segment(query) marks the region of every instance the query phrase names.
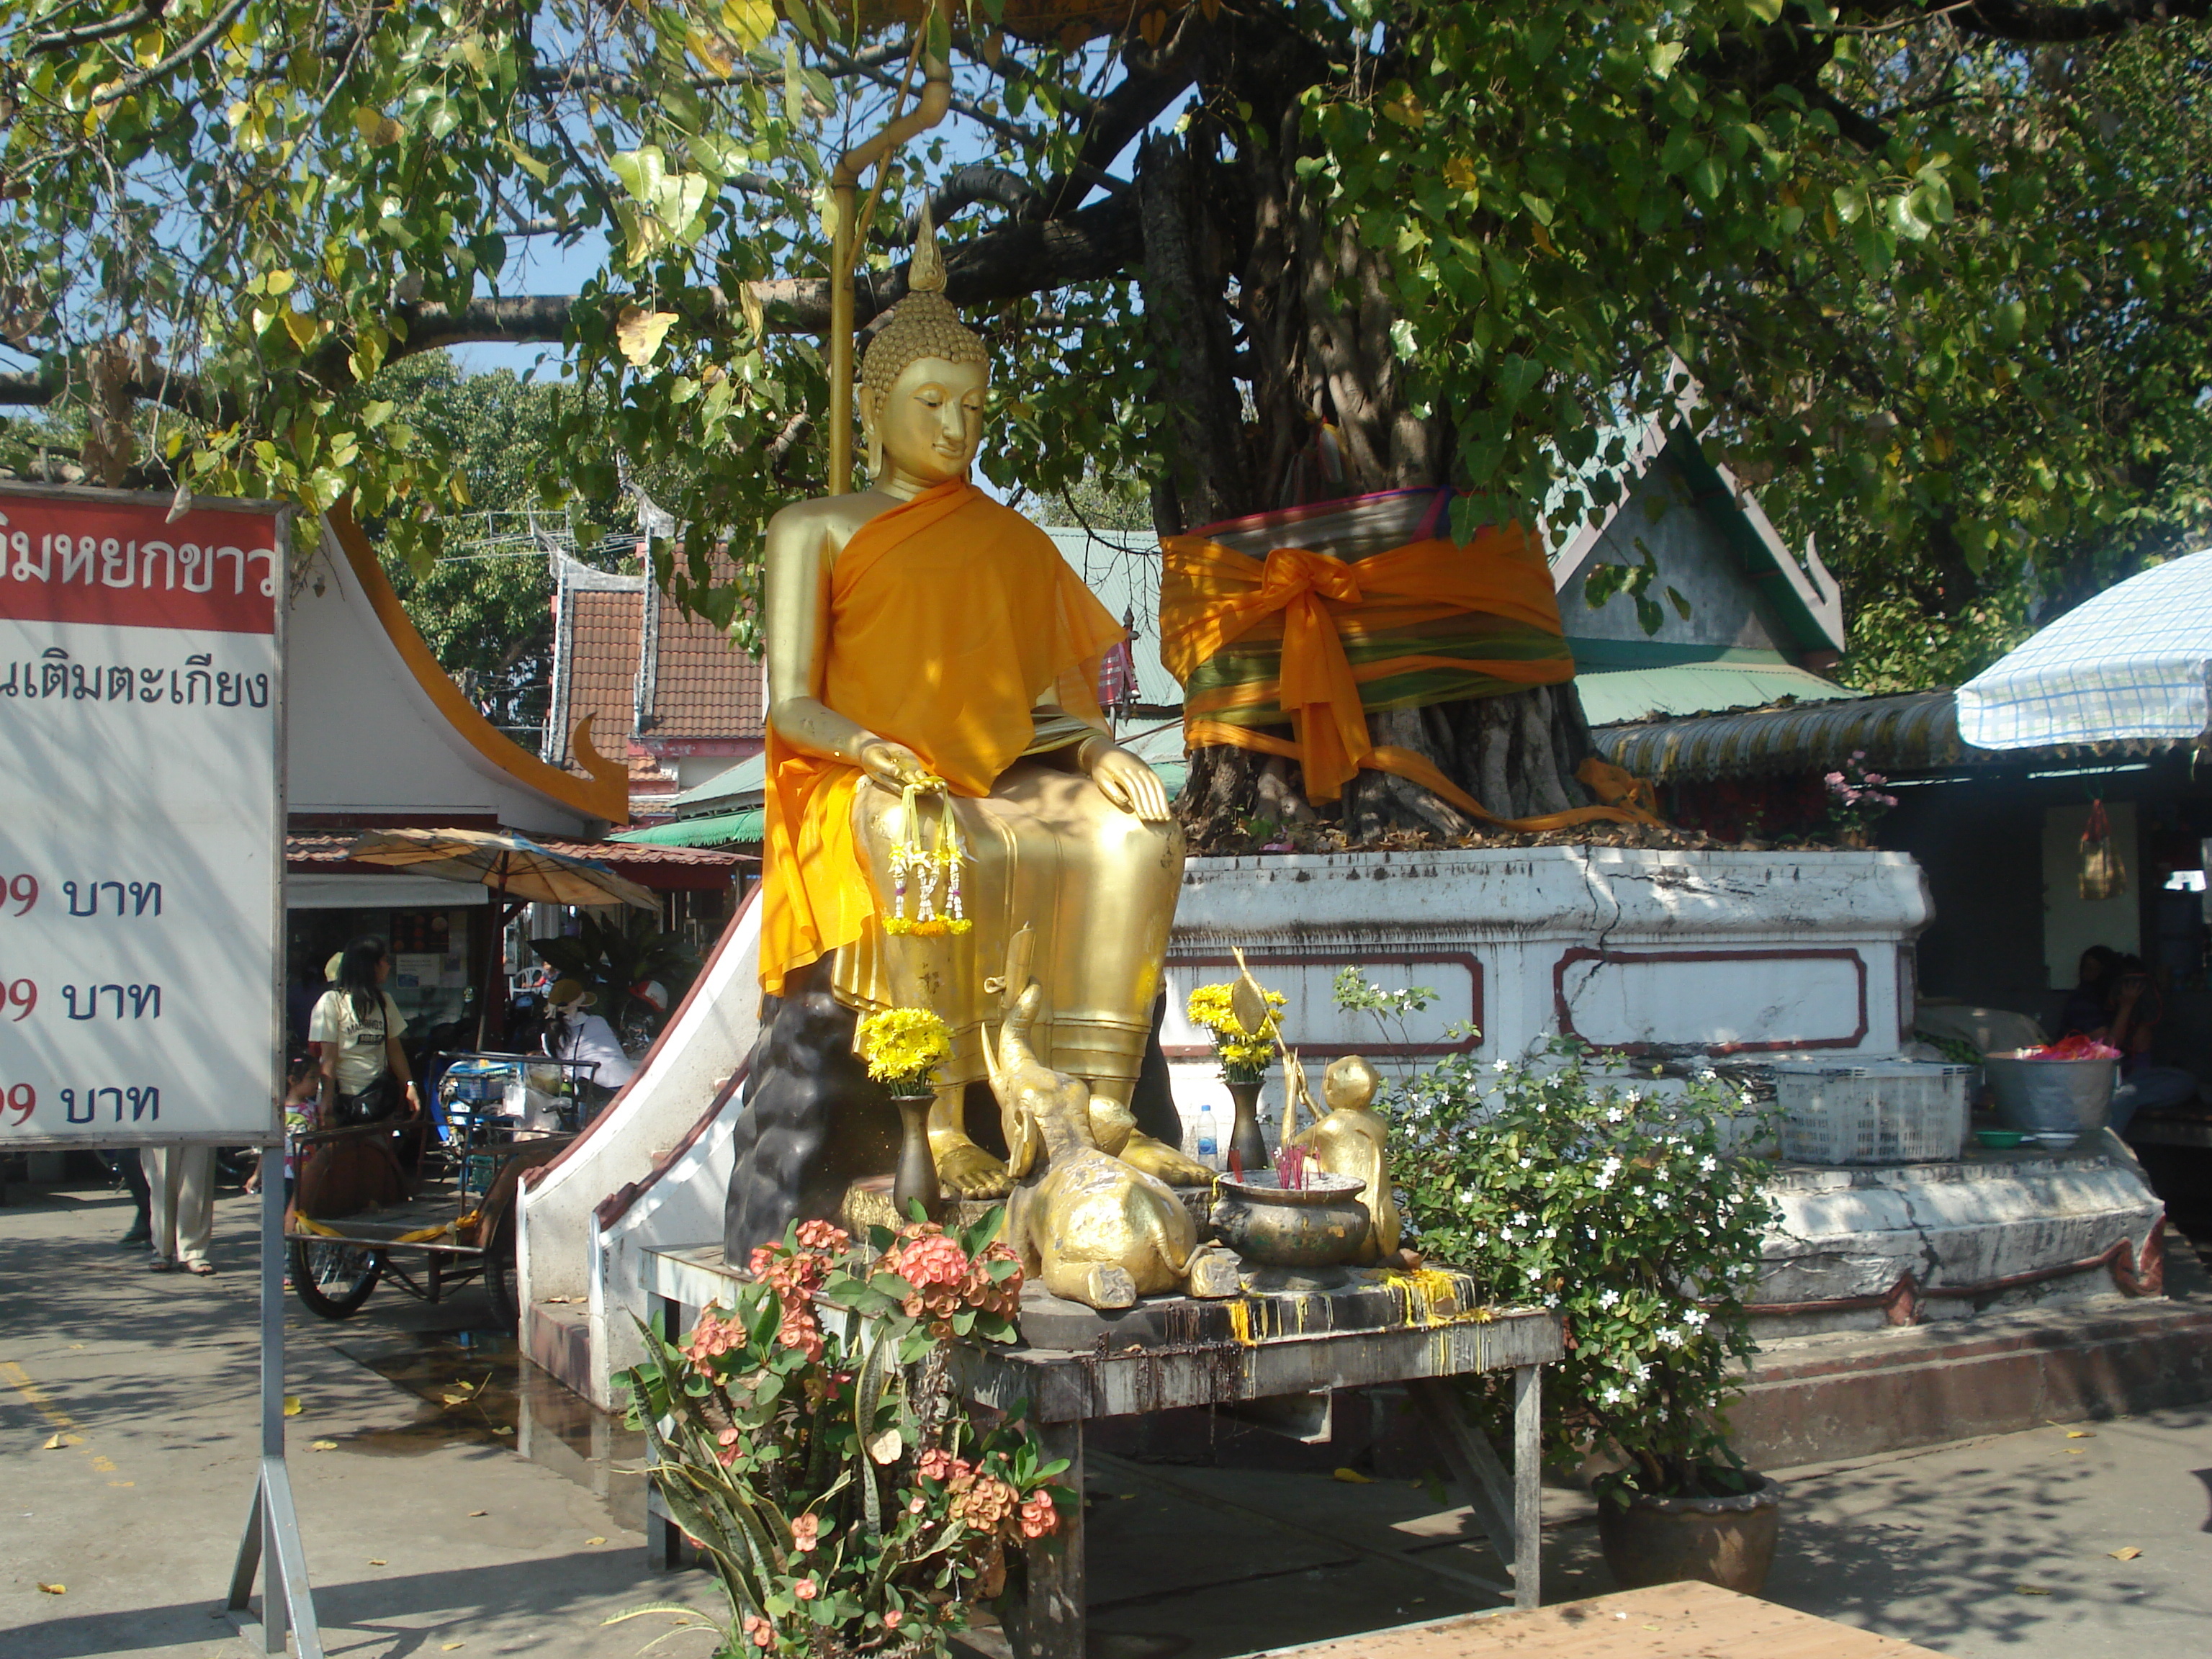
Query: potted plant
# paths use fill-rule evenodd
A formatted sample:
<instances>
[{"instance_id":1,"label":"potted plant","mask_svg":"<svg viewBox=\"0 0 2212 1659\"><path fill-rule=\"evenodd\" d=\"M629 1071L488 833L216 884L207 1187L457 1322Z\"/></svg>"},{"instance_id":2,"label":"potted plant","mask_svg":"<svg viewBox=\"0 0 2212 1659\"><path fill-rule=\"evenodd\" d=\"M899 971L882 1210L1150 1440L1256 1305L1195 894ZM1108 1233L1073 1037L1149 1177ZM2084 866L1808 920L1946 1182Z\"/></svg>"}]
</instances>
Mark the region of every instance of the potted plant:
<instances>
[{"instance_id":1,"label":"potted plant","mask_svg":"<svg viewBox=\"0 0 2212 1659\"><path fill-rule=\"evenodd\" d=\"M1269 1155L1257 1115L1259 1096L1268 1069L1276 1058L1279 1026L1277 1013L1287 1002L1282 993L1261 989L1246 972L1237 981L1194 987L1187 1002L1189 1021L1208 1032L1236 1112L1229 1145L1243 1170L1253 1173L1270 1167Z\"/></svg>"},{"instance_id":2,"label":"potted plant","mask_svg":"<svg viewBox=\"0 0 2212 1659\"><path fill-rule=\"evenodd\" d=\"M647 1328L646 1360L617 1376L632 1426L646 1431L658 1486L672 1516L712 1565L729 1599L724 1659L843 1659L844 1656L944 1655L976 1604L1002 1594L1012 1553L1059 1532L1060 1508L1079 1500L1054 1482L1066 1462L1045 1462L1019 1408L987 1423L972 1415L948 1379L946 1346L955 1339L1012 1341L1021 1280L1018 1261L997 1238L999 1211L957 1236L929 1224L872 1231L872 1249L858 1249L842 1230L818 1219L796 1224L782 1243L757 1249L732 1309L708 1308L681 1342Z\"/></svg>"},{"instance_id":3,"label":"potted plant","mask_svg":"<svg viewBox=\"0 0 2212 1659\"><path fill-rule=\"evenodd\" d=\"M1755 1594L1772 1559L1781 1492L1777 1483L1745 1468L1727 1443L1725 1406L1740 1387L1730 1364L1754 1352L1745 1297L1756 1282L1771 1207L1761 1192L1765 1166L1727 1150L1754 1103L1707 1067L1680 1081L1632 1078L1622 1059L1600 1057L1579 1040L1555 1039L1533 1061L1448 1060L1411 1080L1395 1116L1392 1158L1409 1237L1428 1259L1468 1268L1494 1287L1500 1302L1539 1302L1563 1316L1568 1352L1547 1379L1547 1455L1571 1462L1594 1453L1613 1467L1595 1480L1605 1556L1623 1588L1696 1577ZM1500 1427L1510 1414L1510 1389L1486 1376L1468 1385L1480 1418Z\"/></svg>"},{"instance_id":4,"label":"potted plant","mask_svg":"<svg viewBox=\"0 0 2212 1659\"><path fill-rule=\"evenodd\" d=\"M942 1199L927 1130L927 1114L933 1099L936 1070L951 1056L951 1031L945 1022L931 1010L897 1006L866 1016L858 1024L857 1047L872 1079L884 1085L902 1116L902 1143L891 1196L896 1214L906 1218L917 1202L931 1219L941 1214Z\"/></svg>"},{"instance_id":5,"label":"potted plant","mask_svg":"<svg viewBox=\"0 0 2212 1659\"><path fill-rule=\"evenodd\" d=\"M1873 828L1881 817L1899 804L1896 796L1884 792L1887 775L1865 769L1865 751L1854 751L1838 769L1826 774L1822 781L1830 797L1829 818L1839 842L1846 848L1864 849L1871 847Z\"/></svg>"}]
</instances>

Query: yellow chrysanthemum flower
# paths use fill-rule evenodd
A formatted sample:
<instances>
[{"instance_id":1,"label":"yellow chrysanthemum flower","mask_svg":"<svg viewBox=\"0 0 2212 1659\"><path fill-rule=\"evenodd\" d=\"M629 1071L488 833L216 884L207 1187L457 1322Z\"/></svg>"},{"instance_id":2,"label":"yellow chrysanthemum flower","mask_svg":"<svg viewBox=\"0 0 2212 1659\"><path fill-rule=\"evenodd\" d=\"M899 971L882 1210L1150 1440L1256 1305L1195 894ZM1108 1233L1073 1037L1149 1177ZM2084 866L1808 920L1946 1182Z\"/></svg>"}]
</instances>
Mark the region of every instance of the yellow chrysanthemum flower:
<instances>
[{"instance_id":1,"label":"yellow chrysanthemum flower","mask_svg":"<svg viewBox=\"0 0 2212 1659\"><path fill-rule=\"evenodd\" d=\"M931 1010L899 1006L867 1016L859 1023L858 1048L872 1079L894 1087L928 1085L936 1067L951 1057L951 1036L946 1023Z\"/></svg>"}]
</instances>

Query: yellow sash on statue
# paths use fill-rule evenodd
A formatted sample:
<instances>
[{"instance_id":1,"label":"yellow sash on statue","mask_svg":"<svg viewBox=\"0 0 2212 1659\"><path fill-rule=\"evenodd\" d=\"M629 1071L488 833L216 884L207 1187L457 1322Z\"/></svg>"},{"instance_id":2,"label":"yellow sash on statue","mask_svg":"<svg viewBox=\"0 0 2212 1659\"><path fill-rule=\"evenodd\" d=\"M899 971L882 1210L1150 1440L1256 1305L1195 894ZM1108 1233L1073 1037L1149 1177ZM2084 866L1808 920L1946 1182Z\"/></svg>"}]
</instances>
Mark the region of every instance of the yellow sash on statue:
<instances>
[{"instance_id":1,"label":"yellow sash on statue","mask_svg":"<svg viewBox=\"0 0 2212 1659\"><path fill-rule=\"evenodd\" d=\"M1070 714L1101 725L1095 693L1100 660L1127 633L1091 594L1042 530L962 479L938 486L871 520L856 531L832 567L830 624L819 696L827 706L879 736L907 744L958 795L980 799L1033 744L1035 705L1048 696ZM802 753L783 742L771 721L768 726L761 981L769 994L781 994L786 974L859 939L878 908L854 831L853 794L860 775L858 767Z\"/></svg>"}]
</instances>

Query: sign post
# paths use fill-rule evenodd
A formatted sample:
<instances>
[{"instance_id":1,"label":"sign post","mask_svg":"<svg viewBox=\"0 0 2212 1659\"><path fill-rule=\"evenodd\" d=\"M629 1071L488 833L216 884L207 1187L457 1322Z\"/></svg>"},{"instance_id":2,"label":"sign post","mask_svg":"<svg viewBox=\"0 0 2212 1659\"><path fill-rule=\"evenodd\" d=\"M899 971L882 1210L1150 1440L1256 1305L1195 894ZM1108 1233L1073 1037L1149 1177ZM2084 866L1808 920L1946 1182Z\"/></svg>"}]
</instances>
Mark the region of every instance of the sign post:
<instances>
[{"instance_id":1,"label":"sign post","mask_svg":"<svg viewBox=\"0 0 2212 1659\"><path fill-rule=\"evenodd\" d=\"M167 495L0 483L0 1150L282 1144L284 709L283 633L291 509L234 501L180 508ZM281 1180L262 1183L262 1452L253 1516L230 1599L242 1609L259 1559L270 1563L262 1621L270 1651L281 1651L289 1620L305 1659L319 1659L319 1644L283 1462Z\"/></svg>"}]
</instances>

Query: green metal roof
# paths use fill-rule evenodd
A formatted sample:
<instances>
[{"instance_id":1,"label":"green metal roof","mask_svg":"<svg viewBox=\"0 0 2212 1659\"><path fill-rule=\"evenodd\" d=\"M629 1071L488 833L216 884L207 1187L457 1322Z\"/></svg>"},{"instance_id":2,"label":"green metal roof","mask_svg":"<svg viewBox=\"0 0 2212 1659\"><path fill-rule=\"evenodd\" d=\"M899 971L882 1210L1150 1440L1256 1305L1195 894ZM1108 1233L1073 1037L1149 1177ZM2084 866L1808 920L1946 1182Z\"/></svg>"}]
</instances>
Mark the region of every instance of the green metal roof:
<instances>
[{"instance_id":1,"label":"green metal roof","mask_svg":"<svg viewBox=\"0 0 2212 1659\"><path fill-rule=\"evenodd\" d=\"M717 847L736 844L758 845L764 834L764 809L757 808L729 813L677 820L646 829L620 832L606 838L611 841L678 847Z\"/></svg>"},{"instance_id":2,"label":"green metal roof","mask_svg":"<svg viewBox=\"0 0 2212 1659\"><path fill-rule=\"evenodd\" d=\"M1863 695L1786 662L1725 661L1579 672L1575 680L1588 721L1593 728L1656 718L1757 708L1789 699L1805 703L1858 699Z\"/></svg>"}]
</instances>

